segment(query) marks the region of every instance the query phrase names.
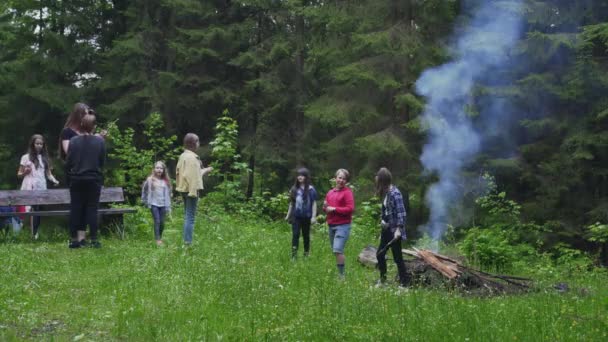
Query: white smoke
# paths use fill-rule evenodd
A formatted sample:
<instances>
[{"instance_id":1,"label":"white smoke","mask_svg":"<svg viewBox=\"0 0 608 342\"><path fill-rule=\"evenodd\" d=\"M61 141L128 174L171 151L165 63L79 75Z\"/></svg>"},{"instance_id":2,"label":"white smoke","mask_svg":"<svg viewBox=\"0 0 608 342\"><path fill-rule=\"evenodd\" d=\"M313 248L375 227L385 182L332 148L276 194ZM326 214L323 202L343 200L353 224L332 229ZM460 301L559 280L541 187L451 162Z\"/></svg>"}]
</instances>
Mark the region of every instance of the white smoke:
<instances>
[{"instance_id":1,"label":"white smoke","mask_svg":"<svg viewBox=\"0 0 608 342\"><path fill-rule=\"evenodd\" d=\"M421 157L421 161L427 172L435 174L439 181L431 185L426 194L425 200L430 210L430 217L425 229L434 241L438 241L443 235L450 220L450 208L454 207L462 198L462 171L475 157L479 151L484 132L477 132L466 109L472 106L472 91L477 84L492 79L507 66L509 52L520 38L522 27L522 0L500 1L484 0L472 12L465 26L454 39L452 46L453 61L425 71L416 83L417 92L426 98L427 104L422 117L424 127L428 129L427 135L428 139ZM494 104L488 104L480 114L489 123L499 123L504 112L504 99L496 99Z\"/></svg>"}]
</instances>

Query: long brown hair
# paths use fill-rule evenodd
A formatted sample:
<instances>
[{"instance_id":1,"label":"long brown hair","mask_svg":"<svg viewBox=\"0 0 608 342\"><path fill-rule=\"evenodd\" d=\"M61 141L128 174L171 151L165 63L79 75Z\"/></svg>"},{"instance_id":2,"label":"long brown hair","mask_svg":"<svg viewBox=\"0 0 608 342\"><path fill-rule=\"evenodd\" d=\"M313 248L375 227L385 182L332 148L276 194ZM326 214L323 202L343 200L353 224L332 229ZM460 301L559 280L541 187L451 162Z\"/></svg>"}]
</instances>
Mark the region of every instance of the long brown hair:
<instances>
[{"instance_id":1,"label":"long brown hair","mask_svg":"<svg viewBox=\"0 0 608 342\"><path fill-rule=\"evenodd\" d=\"M35 145L36 140L41 139L43 146L40 152L41 158L45 168L47 175L50 173L52 167L49 156L45 140L43 136L39 134L34 134L30 139L28 147L28 153L29 159L34 165L37 170L40 166L40 162L38 158L38 154L36 150Z\"/></svg>"},{"instance_id":2,"label":"long brown hair","mask_svg":"<svg viewBox=\"0 0 608 342\"><path fill-rule=\"evenodd\" d=\"M382 166L377 173L375 179L376 193L380 200L383 201L385 196L389 192L392 181L392 175L390 171L386 168Z\"/></svg>"},{"instance_id":3,"label":"long brown hair","mask_svg":"<svg viewBox=\"0 0 608 342\"><path fill-rule=\"evenodd\" d=\"M169 174L168 175L166 164L162 161L158 161L154 163L154 166L148 178L148 180L152 179L155 175L155 169L157 164L160 164L163 168L163 172L160 178L165 182L169 189L170 194L172 189L171 180ZM152 189L154 185L153 181L150 185Z\"/></svg>"},{"instance_id":4,"label":"long brown hair","mask_svg":"<svg viewBox=\"0 0 608 342\"><path fill-rule=\"evenodd\" d=\"M88 114L95 114L94 110L93 110L87 105L83 103L76 103L73 107L72 111L69 115L64 125L64 129L69 127L77 132L81 132L81 125L83 117ZM62 139L61 134L58 141L58 156L62 159L66 159L66 154L63 148L62 143Z\"/></svg>"},{"instance_id":5,"label":"long brown hair","mask_svg":"<svg viewBox=\"0 0 608 342\"><path fill-rule=\"evenodd\" d=\"M87 105L83 103L76 103L74 106L72 111L69 115L64 125L64 128L68 128L68 127L73 129L80 130L80 127L82 119L86 114L95 114L93 110Z\"/></svg>"}]
</instances>

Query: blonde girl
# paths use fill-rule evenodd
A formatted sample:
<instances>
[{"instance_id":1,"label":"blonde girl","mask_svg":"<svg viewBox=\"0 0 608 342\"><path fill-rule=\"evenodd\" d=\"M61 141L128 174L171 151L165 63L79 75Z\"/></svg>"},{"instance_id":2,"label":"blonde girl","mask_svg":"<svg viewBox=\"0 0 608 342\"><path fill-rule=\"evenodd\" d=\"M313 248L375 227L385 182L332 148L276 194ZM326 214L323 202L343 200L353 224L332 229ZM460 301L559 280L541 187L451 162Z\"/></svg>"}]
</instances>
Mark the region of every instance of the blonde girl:
<instances>
[{"instance_id":1,"label":"blonde girl","mask_svg":"<svg viewBox=\"0 0 608 342\"><path fill-rule=\"evenodd\" d=\"M167 172L166 165L161 161L157 161L150 175L143 184L142 191L142 203L150 208L154 222L154 232L156 243L159 246L163 245L162 236L166 214L171 212L171 195L172 191L170 178Z\"/></svg>"}]
</instances>

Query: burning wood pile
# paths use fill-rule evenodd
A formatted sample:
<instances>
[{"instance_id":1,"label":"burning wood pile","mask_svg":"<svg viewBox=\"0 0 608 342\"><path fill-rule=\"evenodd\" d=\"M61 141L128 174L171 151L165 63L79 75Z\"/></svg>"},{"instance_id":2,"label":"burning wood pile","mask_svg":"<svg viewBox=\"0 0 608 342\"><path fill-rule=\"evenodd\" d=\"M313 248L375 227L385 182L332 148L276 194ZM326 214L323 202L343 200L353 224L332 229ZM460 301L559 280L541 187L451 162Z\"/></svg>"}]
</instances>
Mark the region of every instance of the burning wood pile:
<instances>
[{"instance_id":1,"label":"burning wood pile","mask_svg":"<svg viewBox=\"0 0 608 342\"><path fill-rule=\"evenodd\" d=\"M433 287L443 286L460 290L466 293L491 295L496 294L519 293L531 290L531 279L505 275L487 273L463 265L452 258L427 250L412 249L402 249L403 254L414 258L405 258L406 267L412 277L414 285ZM368 246L359 254L359 261L363 264L374 268L377 264L376 253L376 248Z\"/></svg>"}]
</instances>

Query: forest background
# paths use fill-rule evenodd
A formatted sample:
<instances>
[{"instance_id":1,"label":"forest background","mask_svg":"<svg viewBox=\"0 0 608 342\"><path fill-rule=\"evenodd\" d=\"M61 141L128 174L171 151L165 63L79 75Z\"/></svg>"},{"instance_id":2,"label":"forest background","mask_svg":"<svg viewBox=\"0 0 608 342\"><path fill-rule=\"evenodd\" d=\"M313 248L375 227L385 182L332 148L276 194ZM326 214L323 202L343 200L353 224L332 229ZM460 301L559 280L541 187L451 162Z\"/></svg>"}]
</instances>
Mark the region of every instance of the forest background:
<instances>
[{"instance_id":1,"label":"forest background","mask_svg":"<svg viewBox=\"0 0 608 342\"><path fill-rule=\"evenodd\" d=\"M416 93L415 84L424 70L445 63L454 57L448 48L454 28L467 23L469 10L484 1L426 0L240 0L85 1L5 0L0 3L0 185L2 189L18 189L17 166L32 133L43 133L55 158L59 133L74 102L85 102L96 109L102 125L111 128L111 157L107 178L109 184L126 185L133 196L142 180L134 170L147 174L160 147L168 157L186 132L197 132L201 138L200 154L205 163L214 163L218 170L208 183L208 191L222 188L228 202L239 196L279 212L297 166L306 166L312 171L314 184L323 193L331 187L329 181L337 167L351 170L361 215L368 209L373 192L373 176L380 166L391 168L397 185L410 196L408 234L421 238L418 228L430 215L424 200L426 190L438 177L423 170L420 157L428 136L421 118L426 100ZM485 229L501 238L491 244L524 242L559 256L600 251L608 239L608 60L608 4L602 0L526 0L519 10L524 18L523 33L508 58L517 66L509 70L510 83L477 85L467 112L474 123L480 118L478 109L488 97L500 97L511 104L510 120L503 123L473 162L462 171L462 202L452 209L451 238L479 243ZM127 160L137 155L144 158L134 165ZM61 162L55 159L56 174L62 175ZM220 141L235 142L222 152ZM511 1L496 1L508 11Z\"/></svg>"}]
</instances>

